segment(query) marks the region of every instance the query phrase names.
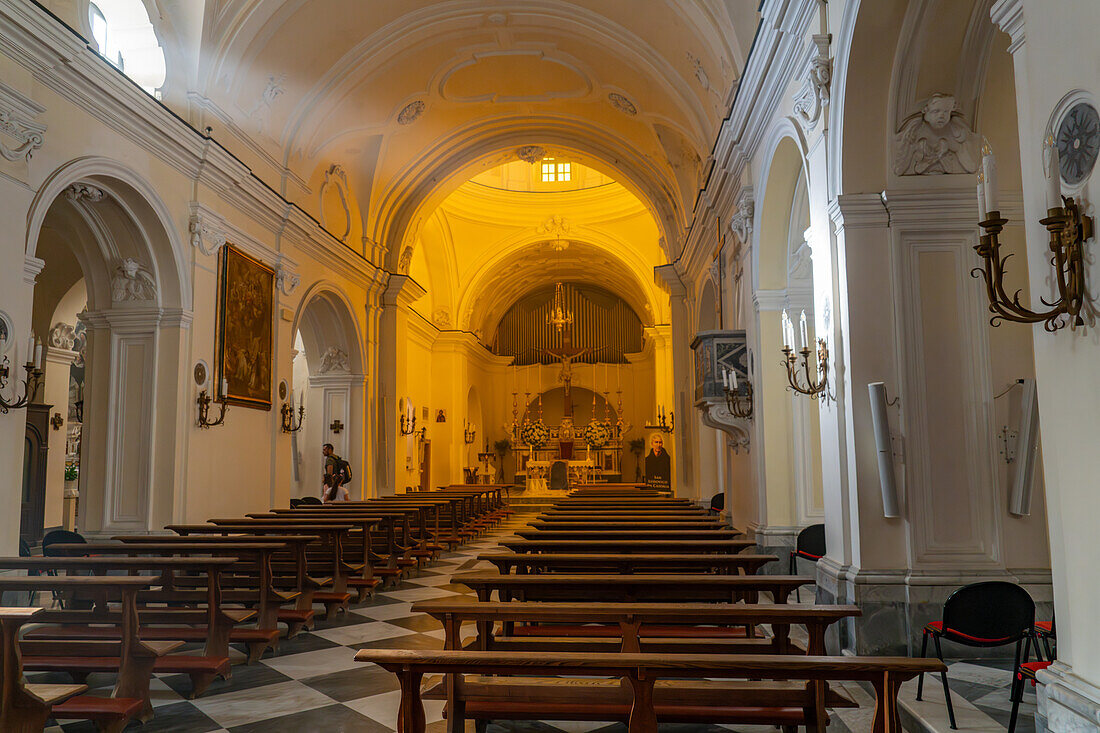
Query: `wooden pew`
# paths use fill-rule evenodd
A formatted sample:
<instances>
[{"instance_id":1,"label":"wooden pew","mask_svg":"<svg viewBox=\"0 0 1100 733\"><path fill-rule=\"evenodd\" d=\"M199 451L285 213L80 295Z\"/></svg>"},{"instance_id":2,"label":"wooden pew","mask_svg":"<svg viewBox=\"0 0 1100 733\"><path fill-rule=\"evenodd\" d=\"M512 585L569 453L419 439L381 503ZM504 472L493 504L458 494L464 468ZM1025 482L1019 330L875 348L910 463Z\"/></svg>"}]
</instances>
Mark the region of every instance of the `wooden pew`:
<instances>
[{"instance_id":1,"label":"wooden pew","mask_svg":"<svg viewBox=\"0 0 1100 733\"><path fill-rule=\"evenodd\" d=\"M140 636L140 625L136 599L139 591L148 589L157 582L157 578L125 576L40 576L28 577L0 576L0 591L65 592L81 590L93 593L97 605L105 611L109 601L119 601L122 633L118 641L107 640L21 641L22 669L28 671L65 672L73 676L75 683L81 686L90 672L111 672L118 675L111 697L118 702L99 701L85 706L71 701L67 709L55 708L52 713L58 717L91 718L113 730L121 730L132 717L145 722L153 717L150 693L150 681L156 664L172 657L168 654L181 646L183 642L143 641ZM48 611L35 616L35 622L48 620Z\"/></svg>"},{"instance_id":2,"label":"wooden pew","mask_svg":"<svg viewBox=\"0 0 1100 733\"><path fill-rule=\"evenodd\" d=\"M197 573L207 590L206 609L139 606L140 636L145 641L180 641L204 643L203 656L228 662L230 637L234 626L256 616L254 610L230 609L222 606L221 571L238 562L236 557L14 557L0 559L0 570L48 571L102 575L110 571L154 571L156 584L162 589L158 594L162 599L175 587L182 573ZM94 639L118 641L124 637L125 615L101 607L97 608L62 608L45 610L39 620L49 625L26 632L24 639L32 640Z\"/></svg>"},{"instance_id":3,"label":"wooden pew","mask_svg":"<svg viewBox=\"0 0 1100 733\"><path fill-rule=\"evenodd\" d=\"M866 657L855 658L783 655L597 654L563 652L558 654L452 650L398 650L364 649L356 653L356 661L374 663L397 675L402 686L398 730L402 733L424 733L426 727L420 686L424 674L446 673L447 731L463 731L466 718L626 720L631 733L657 733L659 722L777 723L792 731L798 724L824 731L832 682L869 682L877 694L871 733L902 733L897 698L901 684L923 672L934 673L946 669L940 660ZM570 704L588 684L584 682L553 682L562 675L612 678L581 704ZM718 679L737 680L735 684L721 685L716 696L714 684L663 681ZM520 678L484 678L479 675L512 675ZM629 683L630 691L621 688L619 678Z\"/></svg>"},{"instance_id":4,"label":"wooden pew","mask_svg":"<svg viewBox=\"0 0 1100 733\"><path fill-rule=\"evenodd\" d=\"M265 536L284 535L292 538L298 534L305 555L296 557L293 577L281 576L273 572L269 582L279 586L280 577L286 578L281 586L299 593L298 610L312 610L312 603L322 603L326 609L326 618L330 619L340 610L346 611L352 595L347 591L349 572L362 572L362 566L346 563L343 552L345 537L356 527L347 521L335 522L320 520L316 522L272 523L247 519L211 519L209 525L167 525L169 529L185 537L192 535L219 535L223 537L238 536L237 541L264 541ZM319 554L312 563L308 552L312 548Z\"/></svg>"},{"instance_id":5,"label":"wooden pew","mask_svg":"<svg viewBox=\"0 0 1100 733\"><path fill-rule=\"evenodd\" d=\"M714 653L742 644L755 653L789 654L801 651L790 642L790 625L804 625L808 635L807 654L825 655L825 632L830 625L845 618L861 616L860 608L850 605L753 604L627 603L495 602L476 603L434 600L415 603L412 611L428 614L440 622L446 633L444 649L461 649L461 627L463 622L472 621L478 624L478 636L467 648L483 650L506 648L533 651L514 644L507 646L493 634L493 624L537 623L543 649L553 649L544 637L568 635L570 643L577 636L614 639L616 647L610 652L669 651L664 649L641 648L656 646L650 640L675 635L677 641L706 639L710 645L686 644L697 652ZM741 640L723 646L718 642L729 639L731 627L755 626L769 623L774 633L770 639ZM593 651L589 649L571 649L575 651Z\"/></svg>"},{"instance_id":6,"label":"wooden pew","mask_svg":"<svg viewBox=\"0 0 1100 733\"><path fill-rule=\"evenodd\" d=\"M739 530L724 528L702 529L673 529L669 530L651 529L592 529L588 530L560 529L552 527L545 529L526 528L514 530L513 534L525 539L561 539L565 540L628 539L664 539L668 538L691 539L735 539L742 534ZM746 541L748 546L755 546L755 541Z\"/></svg>"},{"instance_id":7,"label":"wooden pew","mask_svg":"<svg viewBox=\"0 0 1100 733\"><path fill-rule=\"evenodd\" d=\"M574 515L548 514L544 513L538 516L535 521L541 523L579 523L596 524L602 526L608 524L627 524L632 526L647 523L682 523L721 524L720 520L702 514L694 515L667 515L663 514L653 515L621 514L582 514Z\"/></svg>"},{"instance_id":8,"label":"wooden pew","mask_svg":"<svg viewBox=\"0 0 1100 733\"><path fill-rule=\"evenodd\" d=\"M170 543L193 543L197 540L207 544L224 545L235 545L262 542L286 545L292 575L282 578L277 571L279 554L274 555L272 561L272 582L276 588L283 588L299 593L295 609L280 608L276 609L276 620L287 624L286 638L294 638L302 631L313 627L312 593L331 584L331 579L309 574L306 558L306 546L320 538L315 535L265 535L260 536L254 535L215 535L199 539L168 535L120 535L111 538L132 545L152 545ZM259 583L259 568L234 568L231 585L235 589L254 587ZM176 578L177 586L189 588L203 588L205 582L199 577ZM251 635L253 642L257 641L254 630L235 630L232 641L247 644ZM245 582L250 578L255 578L254 582ZM188 558L172 558L184 561Z\"/></svg>"},{"instance_id":9,"label":"wooden pew","mask_svg":"<svg viewBox=\"0 0 1100 733\"><path fill-rule=\"evenodd\" d=\"M602 521L551 521L535 520L528 523L528 528L538 530L553 530L594 531L604 529L611 531L620 530L642 530L646 529L675 530L716 530L729 529L728 525L712 519L703 519L680 522L644 522L616 521L612 522Z\"/></svg>"},{"instance_id":10,"label":"wooden pew","mask_svg":"<svg viewBox=\"0 0 1100 733\"><path fill-rule=\"evenodd\" d=\"M515 552L558 552L591 554L604 553L639 553L652 554L665 552L681 554L702 553L735 553L756 545L753 541L733 539L647 539L643 540L631 539L570 540L562 539L521 539L503 538L499 544Z\"/></svg>"},{"instance_id":11,"label":"wooden pew","mask_svg":"<svg viewBox=\"0 0 1100 733\"><path fill-rule=\"evenodd\" d=\"M494 590L502 601L513 600L655 602L708 602L735 603L739 601L758 603L760 593L769 593L776 604L785 603L796 588L814 581L807 576L795 576L708 574L568 574L564 573L503 575L495 572L481 573L460 573L452 577L452 582L466 585L474 591L481 602L489 601Z\"/></svg>"},{"instance_id":12,"label":"wooden pew","mask_svg":"<svg viewBox=\"0 0 1100 733\"><path fill-rule=\"evenodd\" d=\"M272 579L272 558L277 553L286 551L286 542L195 542L175 537L160 537L161 541L137 542L95 542L51 545L52 549L62 555L171 556L185 556L204 555L239 558L244 574L257 578L256 582L238 588L230 587L232 576L223 573L222 595L224 602L254 607L256 614L256 628L234 628L229 641L244 643L248 648L248 664L259 659L266 650L277 648L279 636L277 613L280 606L296 602L299 594L295 591L281 591L275 588ZM152 595L154 599L180 603L184 602L205 603L208 591L203 588L183 589L177 588ZM192 675L193 684L212 681L213 675L204 666Z\"/></svg>"},{"instance_id":13,"label":"wooden pew","mask_svg":"<svg viewBox=\"0 0 1100 733\"><path fill-rule=\"evenodd\" d=\"M508 574L514 567L517 573L563 572L568 573L670 573L675 572L736 574L740 571L748 575L753 575L770 562L774 562L776 557L768 555L724 554L613 554L533 553L500 553L480 555L478 559L493 563L501 574Z\"/></svg>"},{"instance_id":14,"label":"wooden pew","mask_svg":"<svg viewBox=\"0 0 1100 733\"><path fill-rule=\"evenodd\" d=\"M18 636L21 626L35 617L43 609L34 607L28 608L0 607L0 689L0 730L16 733L41 733L54 708L71 699L77 708L85 701L85 696L77 697L88 689L85 684L27 684L24 678L21 654ZM142 703L137 699L131 701L139 711Z\"/></svg>"}]
</instances>

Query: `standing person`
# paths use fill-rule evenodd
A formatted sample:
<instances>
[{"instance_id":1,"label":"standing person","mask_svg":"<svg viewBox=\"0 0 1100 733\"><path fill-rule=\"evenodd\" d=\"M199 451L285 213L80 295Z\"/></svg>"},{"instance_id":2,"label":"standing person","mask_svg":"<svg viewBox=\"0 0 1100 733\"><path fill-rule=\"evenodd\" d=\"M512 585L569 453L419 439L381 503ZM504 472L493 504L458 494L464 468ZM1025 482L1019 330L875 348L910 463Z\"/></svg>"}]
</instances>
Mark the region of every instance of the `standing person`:
<instances>
[{"instance_id":1,"label":"standing person","mask_svg":"<svg viewBox=\"0 0 1100 733\"><path fill-rule=\"evenodd\" d=\"M352 478L352 473L350 465L343 459L334 452L334 446L330 443L324 443L322 452L325 459L325 467L324 471L326 475L331 475L337 488L345 487L349 484ZM344 488L343 493L346 497L348 494L347 489Z\"/></svg>"}]
</instances>

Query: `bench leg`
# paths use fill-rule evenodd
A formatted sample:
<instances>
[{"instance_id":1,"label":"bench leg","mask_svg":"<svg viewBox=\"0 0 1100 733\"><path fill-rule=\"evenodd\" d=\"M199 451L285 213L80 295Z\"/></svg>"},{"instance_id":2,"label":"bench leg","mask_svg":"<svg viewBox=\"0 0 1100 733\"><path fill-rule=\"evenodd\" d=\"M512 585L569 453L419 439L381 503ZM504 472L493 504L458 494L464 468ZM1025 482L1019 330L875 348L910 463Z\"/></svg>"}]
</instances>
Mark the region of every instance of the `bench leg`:
<instances>
[{"instance_id":1,"label":"bench leg","mask_svg":"<svg viewBox=\"0 0 1100 733\"><path fill-rule=\"evenodd\" d=\"M97 723L97 729L103 733L121 733L127 726L129 721L103 721Z\"/></svg>"},{"instance_id":2,"label":"bench leg","mask_svg":"<svg viewBox=\"0 0 1100 733\"><path fill-rule=\"evenodd\" d=\"M655 680L651 678L645 678L630 676L628 679L633 690L633 700L628 725L628 733L657 733L658 727L654 708L653 689Z\"/></svg>"},{"instance_id":3,"label":"bench leg","mask_svg":"<svg viewBox=\"0 0 1100 733\"><path fill-rule=\"evenodd\" d=\"M194 699L202 695L218 675L212 672L193 672L188 674L191 680L191 690L189 698Z\"/></svg>"},{"instance_id":4,"label":"bench leg","mask_svg":"<svg viewBox=\"0 0 1100 733\"><path fill-rule=\"evenodd\" d=\"M398 733L425 733L426 725L426 719L423 707L420 688L423 674L403 669L398 675L401 686L401 696L398 720Z\"/></svg>"},{"instance_id":5,"label":"bench leg","mask_svg":"<svg viewBox=\"0 0 1100 733\"><path fill-rule=\"evenodd\" d=\"M872 733L902 733L898 700L898 693L902 682L892 673L887 671L879 678L872 681L876 696L875 715L874 713Z\"/></svg>"},{"instance_id":6,"label":"bench leg","mask_svg":"<svg viewBox=\"0 0 1100 733\"><path fill-rule=\"evenodd\" d=\"M246 646L248 651L245 664L251 664L259 660L267 649L270 648L274 651L277 646L277 642L257 641L246 642Z\"/></svg>"}]
</instances>

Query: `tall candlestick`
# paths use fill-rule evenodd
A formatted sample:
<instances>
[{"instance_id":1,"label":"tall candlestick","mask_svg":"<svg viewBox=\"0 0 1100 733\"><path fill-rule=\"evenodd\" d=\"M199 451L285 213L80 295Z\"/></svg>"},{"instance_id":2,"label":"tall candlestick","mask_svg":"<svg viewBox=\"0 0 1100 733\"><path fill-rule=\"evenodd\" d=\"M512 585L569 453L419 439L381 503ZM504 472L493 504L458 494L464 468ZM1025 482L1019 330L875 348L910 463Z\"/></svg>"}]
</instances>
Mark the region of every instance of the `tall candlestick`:
<instances>
[{"instance_id":1,"label":"tall candlestick","mask_svg":"<svg viewBox=\"0 0 1100 733\"><path fill-rule=\"evenodd\" d=\"M785 348L790 348L791 346L788 336L788 332L787 328L789 320L786 310L784 309L781 316L781 327L783 342Z\"/></svg>"},{"instance_id":2,"label":"tall candlestick","mask_svg":"<svg viewBox=\"0 0 1100 733\"><path fill-rule=\"evenodd\" d=\"M805 310L802 310L800 318L800 329L801 349L808 349L807 317L806 316Z\"/></svg>"},{"instance_id":3,"label":"tall candlestick","mask_svg":"<svg viewBox=\"0 0 1100 733\"><path fill-rule=\"evenodd\" d=\"M990 146L986 143L983 147L982 152L982 169L984 177L985 187L986 212L998 211L997 196L997 180L996 163L994 155Z\"/></svg>"},{"instance_id":4,"label":"tall candlestick","mask_svg":"<svg viewBox=\"0 0 1100 733\"><path fill-rule=\"evenodd\" d=\"M1060 156L1057 146L1052 136L1048 136L1047 145L1050 152L1049 164L1047 174L1047 209L1061 208L1063 204L1061 193Z\"/></svg>"}]
</instances>

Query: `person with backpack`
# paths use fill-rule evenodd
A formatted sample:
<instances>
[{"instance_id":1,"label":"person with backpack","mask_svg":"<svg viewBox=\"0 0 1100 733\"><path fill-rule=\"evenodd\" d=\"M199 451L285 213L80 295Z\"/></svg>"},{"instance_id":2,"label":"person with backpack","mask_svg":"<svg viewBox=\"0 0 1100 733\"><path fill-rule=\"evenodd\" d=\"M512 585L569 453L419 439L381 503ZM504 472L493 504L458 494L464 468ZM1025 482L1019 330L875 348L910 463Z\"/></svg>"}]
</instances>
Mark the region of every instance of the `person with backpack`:
<instances>
[{"instance_id":1,"label":"person with backpack","mask_svg":"<svg viewBox=\"0 0 1100 733\"><path fill-rule=\"evenodd\" d=\"M348 462L334 453L334 446L330 443L324 443L322 452L325 459L325 476L331 476L333 485L330 489L326 488L334 498L342 495L341 500L349 500L349 495L346 487L352 479L352 471Z\"/></svg>"}]
</instances>

